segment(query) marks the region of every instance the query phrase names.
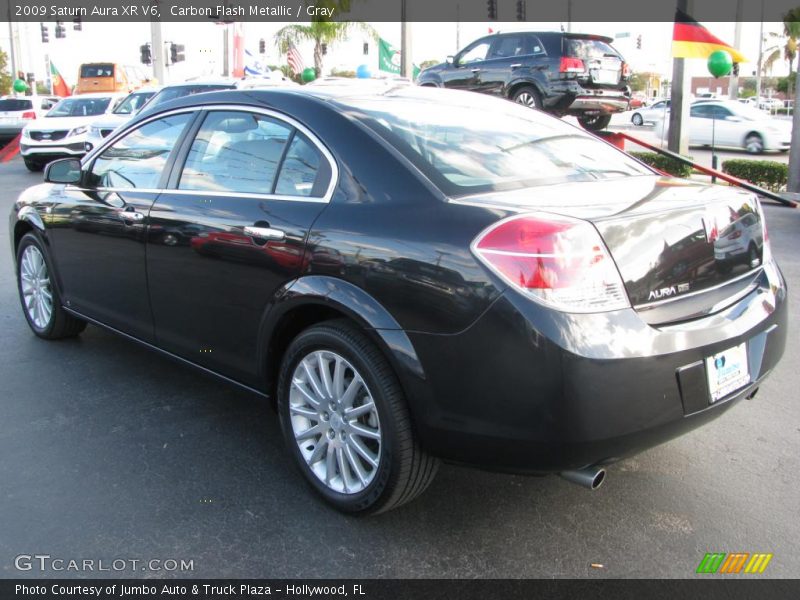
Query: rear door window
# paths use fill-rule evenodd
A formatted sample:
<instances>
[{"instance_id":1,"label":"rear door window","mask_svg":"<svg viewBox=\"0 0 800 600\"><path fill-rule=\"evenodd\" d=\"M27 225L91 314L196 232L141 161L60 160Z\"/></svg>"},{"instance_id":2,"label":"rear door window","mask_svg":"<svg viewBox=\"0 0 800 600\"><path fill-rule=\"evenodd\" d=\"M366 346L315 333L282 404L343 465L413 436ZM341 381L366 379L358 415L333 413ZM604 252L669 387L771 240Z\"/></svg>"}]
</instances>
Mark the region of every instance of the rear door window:
<instances>
[{"instance_id":1,"label":"rear door window","mask_svg":"<svg viewBox=\"0 0 800 600\"><path fill-rule=\"evenodd\" d=\"M179 189L215 192L234 192L264 194L272 193L277 173L288 141L292 133L292 128L265 115L234 111L216 111L209 113L193 141L180 178Z\"/></svg>"},{"instance_id":2,"label":"rear door window","mask_svg":"<svg viewBox=\"0 0 800 600\"><path fill-rule=\"evenodd\" d=\"M521 35L510 35L498 38L492 46L491 51L488 56L489 59L494 59L511 58L532 53L526 47L526 38Z\"/></svg>"}]
</instances>

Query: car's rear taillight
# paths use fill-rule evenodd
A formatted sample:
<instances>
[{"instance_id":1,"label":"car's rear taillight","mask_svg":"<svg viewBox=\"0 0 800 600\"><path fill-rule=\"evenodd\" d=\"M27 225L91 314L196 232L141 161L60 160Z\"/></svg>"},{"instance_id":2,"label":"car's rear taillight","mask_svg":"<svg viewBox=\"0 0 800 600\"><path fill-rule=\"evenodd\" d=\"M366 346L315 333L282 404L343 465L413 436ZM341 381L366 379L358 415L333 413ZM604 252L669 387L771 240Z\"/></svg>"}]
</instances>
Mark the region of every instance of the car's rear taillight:
<instances>
[{"instance_id":1,"label":"car's rear taillight","mask_svg":"<svg viewBox=\"0 0 800 600\"><path fill-rule=\"evenodd\" d=\"M585 69L583 60L577 58L569 57L561 57L559 71L563 73L583 73Z\"/></svg>"},{"instance_id":2,"label":"car's rear taillight","mask_svg":"<svg viewBox=\"0 0 800 600\"><path fill-rule=\"evenodd\" d=\"M513 217L500 221L481 233L472 244L473 253L488 267L508 283L538 302L566 312L596 312L622 309L630 306L622 279L597 230L588 222L567 217L545 214L528 214Z\"/></svg>"},{"instance_id":3,"label":"car's rear taillight","mask_svg":"<svg viewBox=\"0 0 800 600\"><path fill-rule=\"evenodd\" d=\"M631 71L630 67L627 63L623 63L622 66L622 77L625 78L629 77Z\"/></svg>"},{"instance_id":4,"label":"car's rear taillight","mask_svg":"<svg viewBox=\"0 0 800 600\"><path fill-rule=\"evenodd\" d=\"M35 111L24 111L22 115L22 119L35 119L36 115Z\"/></svg>"}]
</instances>

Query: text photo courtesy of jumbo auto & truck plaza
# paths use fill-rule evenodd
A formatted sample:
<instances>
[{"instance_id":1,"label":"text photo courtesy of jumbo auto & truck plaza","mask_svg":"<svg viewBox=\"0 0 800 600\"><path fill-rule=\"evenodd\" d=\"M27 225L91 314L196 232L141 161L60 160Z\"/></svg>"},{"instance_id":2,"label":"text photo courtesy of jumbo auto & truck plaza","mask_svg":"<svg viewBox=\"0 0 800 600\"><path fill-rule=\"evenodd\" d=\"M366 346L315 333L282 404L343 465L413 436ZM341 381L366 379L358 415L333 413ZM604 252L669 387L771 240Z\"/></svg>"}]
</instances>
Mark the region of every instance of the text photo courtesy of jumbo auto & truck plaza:
<instances>
[{"instance_id":1,"label":"text photo courtesy of jumbo auto & truck plaza","mask_svg":"<svg viewBox=\"0 0 800 600\"><path fill-rule=\"evenodd\" d=\"M798 310L790 292L800 280L800 118L797 114L800 20L798 0L736 1L531 0L61 1L0 2L0 200L9 225L0 229L0 483L0 598L349 598L712 597L796 598L800 592L797 509L800 438Z\"/></svg>"}]
</instances>

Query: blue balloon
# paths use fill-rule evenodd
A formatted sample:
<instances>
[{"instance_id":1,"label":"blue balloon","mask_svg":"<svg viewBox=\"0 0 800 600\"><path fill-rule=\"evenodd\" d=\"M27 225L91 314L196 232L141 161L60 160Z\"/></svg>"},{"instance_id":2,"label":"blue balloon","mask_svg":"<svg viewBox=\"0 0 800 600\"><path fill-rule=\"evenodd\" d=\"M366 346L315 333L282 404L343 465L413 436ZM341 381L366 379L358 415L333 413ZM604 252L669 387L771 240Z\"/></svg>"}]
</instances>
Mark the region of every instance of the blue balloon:
<instances>
[{"instance_id":1,"label":"blue balloon","mask_svg":"<svg viewBox=\"0 0 800 600\"><path fill-rule=\"evenodd\" d=\"M371 69L365 64L361 64L363 65L358 66L356 72L357 78L363 79L367 78L371 78Z\"/></svg>"}]
</instances>

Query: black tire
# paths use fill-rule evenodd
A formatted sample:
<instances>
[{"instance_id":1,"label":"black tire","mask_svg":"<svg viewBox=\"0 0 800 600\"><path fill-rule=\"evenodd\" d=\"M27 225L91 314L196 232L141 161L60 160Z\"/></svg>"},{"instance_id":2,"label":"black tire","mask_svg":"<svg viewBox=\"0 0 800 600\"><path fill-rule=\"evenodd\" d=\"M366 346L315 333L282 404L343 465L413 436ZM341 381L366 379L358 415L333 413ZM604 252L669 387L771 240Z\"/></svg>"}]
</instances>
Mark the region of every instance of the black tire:
<instances>
[{"instance_id":1,"label":"black tire","mask_svg":"<svg viewBox=\"0 0 800 600\"><path fill-rule=\"evenodd\" d=\"M644 122L644 120L641 114L637 112L632 115L631 122L632 120L633 125L638 126L643 126Z\"/></svg>"},{"instance_id":2,"label":"black tire","mask_svg":"<svg viewBox=\"0 0 800 600\"><path fill-rule=\"evenodd\" d=\"M414 433L407 405L398 380L381 351L348 320L334 320L308 328L294 339L287 350L281 364L277 390L278 413L284 438L294 461L309 483L328 503L342 512L359 515L374 514L390 510L414 499L424 491L434 478L439 462L421 449ZM347 494L331 489L311 470L296 441L290 413L290 389L295 370L303 358L316 351L334 352L349 362L359 374L369 390L377 410L381 431L380 458L372 479L361 491Z\"/></svg>"},{"instance_id":3,"label":"black tire","mask_svg":"<svg viewBox=\"0 0 800 600\"><path fill-rule=\"evenodd\" d=\"M533 108L541 110L543 106L541 96L537 89L532 86L521 86L514 91L510 99L514 102L530 108Z\"/></svg>"},{"instance_id":4,"label":"black tire","mask_svg":"<svg viewBox=\"0 0 800 600\"><path fill-rule=\"evenodd\" d=\"M24 163L27 169L32 172L41 172L44 168L44 164L39 161L32 159L28 158L24 158Z\"/></svg>"},{"instance_id":5,"label":"black tire","mask_svg":"<svg viewBox=\"0 0 800 600\"><path fill-rule=\"evenodd\" d=\"M22 238L17 249L17 265L16 274L18 291L24 315L32 331L39 337L49 340L54 340L78 336L85 328L87 323L73 316L64 310L61 304L59 292L56 285L51 260L45 246L35 233L27 233ZM52 296L52 308L49 320L41 326L37 325L27 309L22 287L22 280L21 276L23 255L29 246L37 248L44 260L47 275L50 282L49 289Z\"/></svg>"},{"instance_id":6,"label":"black tire","mask_svg":"<svg viewBox=\"0 0 800 600\"><path fill-rule=\"evenodd\" d=\"M601 131L607 127L611 120L611 115L595 115L591 116L586 116L578 117L578 120L582 127L588 131Z\"/></svg>"}]
</instances>

